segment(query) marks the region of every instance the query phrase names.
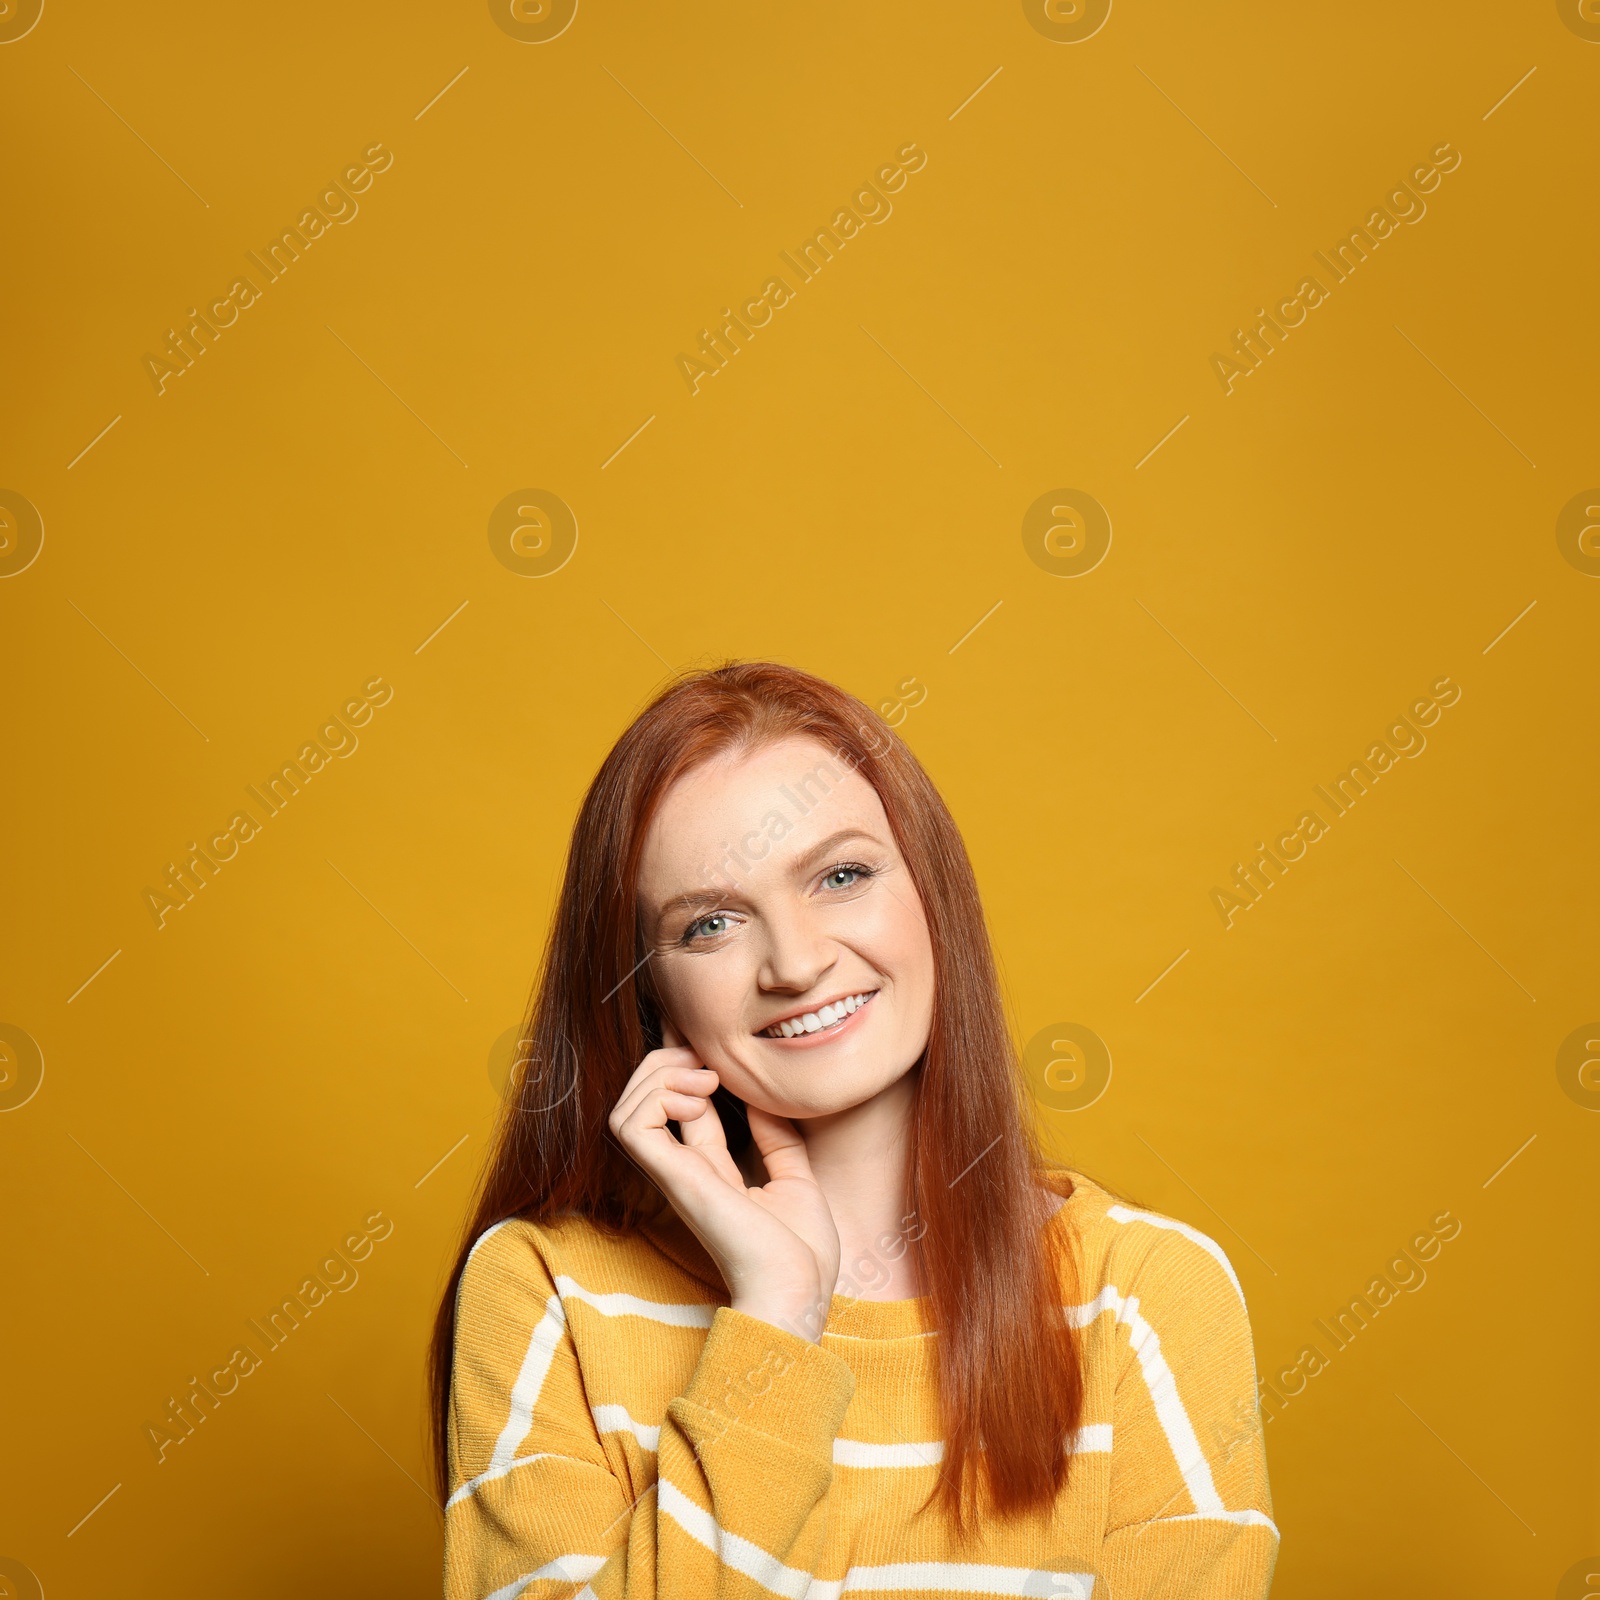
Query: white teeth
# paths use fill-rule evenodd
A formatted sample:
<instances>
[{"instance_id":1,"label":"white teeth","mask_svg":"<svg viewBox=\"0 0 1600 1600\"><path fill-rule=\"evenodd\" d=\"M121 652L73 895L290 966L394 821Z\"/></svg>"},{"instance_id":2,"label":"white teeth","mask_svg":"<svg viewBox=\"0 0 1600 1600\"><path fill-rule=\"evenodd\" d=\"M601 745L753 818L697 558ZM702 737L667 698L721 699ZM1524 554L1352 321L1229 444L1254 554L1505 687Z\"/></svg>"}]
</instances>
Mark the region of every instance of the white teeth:
<instances>
[{"instance_id":1,"label":"white teeth","mask_svg":"<svg viewBox=\"0 0 1600 1600\"><path fill-rule=\"evenodd\" d=\"M782 1020L765 1030L768 1037L788 1038L832 1028L866 1004L876 990L857 995L852 995L799 1016Z\"/></svg>"}]
</instances>

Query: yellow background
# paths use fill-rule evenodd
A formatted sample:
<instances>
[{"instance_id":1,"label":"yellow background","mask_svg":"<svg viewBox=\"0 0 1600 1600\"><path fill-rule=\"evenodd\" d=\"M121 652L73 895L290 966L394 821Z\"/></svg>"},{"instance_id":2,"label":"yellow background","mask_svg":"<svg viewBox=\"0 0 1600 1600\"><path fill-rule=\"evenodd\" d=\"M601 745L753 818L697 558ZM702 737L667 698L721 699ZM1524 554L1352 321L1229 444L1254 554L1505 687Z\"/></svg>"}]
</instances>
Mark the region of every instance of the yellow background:
<instances>
[{"instance_id":1,"label":"yellow background","mask_svg":"<svg viewBox=\"0 0 1600 1600\"><path fill-rule=\"evenodd\" d=\"M1595 1096L1557 1078L1557 1047L1596 1018L1595 581L1557 548L1560 508L1597 483L1594 157L1600 123L1600 27L1565 6L1116 6L1092 38L1054 41L1022 7L581 6L558 38L519 43L483 7L83 8L49 0L32 31L0 48L7 136L4 486L39 509L43 551L0 588L7 717L5 964L0 1016L43 1050L43 1083L0 1121L5 1250L3 1544L51 1596L435 1594L439 1520L424 1498L421 1349L495 1103L489 1054L524 1005L576 803L608 743L671 670L729 655L787 659L881 703L909 677L928 692L901 725L962 823L983 884L1021 1037L1070 1021L1106 1041L1114 1076L1088 1110L1042 1113L1052 1150L1221 1241L1245 1284L1264 1375L1316 1342L1332 1359L1266 1434L1283 1545L1276 1595L1548 1594L1595 1547ZM1208 895L1443 674L1463 690L1427 740L1227 930ZM1229 395L1209 361L1444 140L1463 158L1406 226ZM360 1272L159 1465L142 1429L375 1210L395 1223ZM395 156L358 205L159 397L142 363L375 140ZM395 692L338 759L158 931L142 895L376 675ZM803 288L781 262L908 140L928 154L892 210ZM1443 1209L1463 1223L1418 1288L1339 1353L1315 1329ZM1068 579L1029 559L1021 520L1039 496L1068 486L1096 497L1115 530L1104 562ZM554 576L518 577L489 550L489 512L534 486L572 508L578 548ZM796 300L693 396L675 369L704 326L780 272Z\"/></svg>"}]
</instances>

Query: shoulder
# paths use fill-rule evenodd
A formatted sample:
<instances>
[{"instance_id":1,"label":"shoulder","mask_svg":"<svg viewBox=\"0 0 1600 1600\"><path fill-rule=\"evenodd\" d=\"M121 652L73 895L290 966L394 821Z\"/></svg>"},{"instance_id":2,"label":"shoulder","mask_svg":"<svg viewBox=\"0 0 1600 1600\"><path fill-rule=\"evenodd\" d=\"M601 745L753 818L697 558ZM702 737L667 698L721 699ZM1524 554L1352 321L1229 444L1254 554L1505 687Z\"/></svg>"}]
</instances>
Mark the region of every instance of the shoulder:
<instances>
[{"instance_id":1,"label":"shoulder","mask_svg":"<svg viewBox=\"0 0 1600 1600\"><path fill-rule=\"evenodd\" d=\"M1052 1225L1065 1229L1072 1239L1078 1304L1104 1302L1107 1308L1133 1297L1166 1310L1189 1309L1200 1315L1230 1317L1244 1313L1245 1301L1239 1278L1225 1251L1214 1239L1186 1221L1128 1203L1079 1173L1055 1173L1052 1188L1064 1177L1071 1181L1071 1197L1055 1212Z\"/></svg>"}]
</instances>

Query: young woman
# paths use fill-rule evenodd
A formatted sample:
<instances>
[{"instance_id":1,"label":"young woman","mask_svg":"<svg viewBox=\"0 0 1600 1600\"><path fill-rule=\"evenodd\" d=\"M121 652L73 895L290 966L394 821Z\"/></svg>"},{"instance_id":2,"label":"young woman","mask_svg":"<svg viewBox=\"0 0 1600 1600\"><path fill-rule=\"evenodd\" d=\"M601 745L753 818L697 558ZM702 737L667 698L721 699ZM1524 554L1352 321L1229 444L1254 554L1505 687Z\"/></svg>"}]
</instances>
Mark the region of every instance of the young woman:
<instances>
[{"instance_id":1,"label":"young woman","mask_svg":"<svg viewBox=\"0 0 1600 1600\"><path fill-rule=\"evenodd\" d=\"M954 822L914 756L863 704L828 683L781 665L749 662L693 676L669 688L627 730L601 767L580 812L513 1091L439 1318L433 1351L437 1472L446 1515L446 1600L544 1600L548 1596L834 1599L844 1593L1247 1599L1266 1595L1276 1555L1244 1298L1223 1251L1188 1225L1123 1205L1082 1175L1045 1166L1030 1130L974 877Z\"/></svg>"}]
</instances>

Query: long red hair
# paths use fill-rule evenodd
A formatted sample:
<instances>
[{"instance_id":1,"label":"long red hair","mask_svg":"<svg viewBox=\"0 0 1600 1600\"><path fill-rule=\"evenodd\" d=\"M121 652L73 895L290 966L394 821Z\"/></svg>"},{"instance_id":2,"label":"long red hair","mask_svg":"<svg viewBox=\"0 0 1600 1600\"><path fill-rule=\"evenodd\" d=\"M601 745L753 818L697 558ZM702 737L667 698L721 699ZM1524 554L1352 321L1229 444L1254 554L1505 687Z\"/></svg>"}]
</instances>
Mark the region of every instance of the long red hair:
<instances>
[{"instance_id":1,"label":"long red hair","mask_svg":"<svg viewBox=\"0 0 1600 1600\"><path fill-rule=\"evenodd\" d=\"M633 1070L662 1037L636 910L636 880L643 842L657 805L676 779L720 753L803 735L873 784L922 901L932 942L936 986L930 1035L917 1069L906 1206L932 1317L945 1449L935 1494L960 1526L982 1502L1000 1517L1047 1506L1064 1486L1085 1396L1080 1347L1063 1314L1061 1285L1073 1281L1061 1229L1043 1229L1040 1155L1023 1101L1016 1049L1007 1024L976 881L958 829L930 779L904 743L860 701L824 680L780 664L747 661L693 674L669 686L639 715L610 752L586 795L574 829L561 895L522 1036L517 1072L436 1319L430 1359L434 1465L441 1501L450 1493L446 1445L458 1282L473 1241L502 1218L578 1213L607 1231L629 1231L662 1211L666 1198L608 1135L607 1117ZM719 1089L726 1124L742 1109Z\"/></svg>"}]
</instances>

